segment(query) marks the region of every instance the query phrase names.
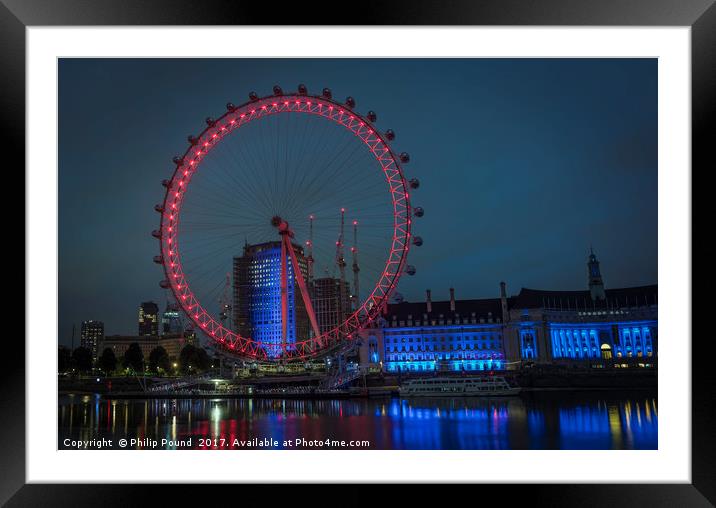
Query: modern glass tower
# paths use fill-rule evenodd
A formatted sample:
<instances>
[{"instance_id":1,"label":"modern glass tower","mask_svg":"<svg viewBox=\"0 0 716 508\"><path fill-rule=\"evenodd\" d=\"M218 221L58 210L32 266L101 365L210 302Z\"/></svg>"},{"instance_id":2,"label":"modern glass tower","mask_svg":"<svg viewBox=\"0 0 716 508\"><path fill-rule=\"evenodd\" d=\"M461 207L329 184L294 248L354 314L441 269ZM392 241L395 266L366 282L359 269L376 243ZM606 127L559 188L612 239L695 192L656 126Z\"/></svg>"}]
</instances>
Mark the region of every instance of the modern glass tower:
<instances>
[{"instance_id":1,"label":"modern glass tower","mask_svg":"<svg viewBox=\"0 0 716 508\"><path fill-rule=\"evenodd\" d=\"M180 312L179 307L176 303L170 303L168 302L165 310L162 315L162 320L161 335L174 334L180 334L183 330L183 325Z\"/></svg>"},{"instance_id":2,"label":"modern glass tower","mask_svg":"<svg viewBox=\"0 0 716 508\"><path fill-rule=\"evenodd\" d=\"M287 257L287 283L288 305L287 336L282 338L281 281L281 241L251 245L246 245L242 256L233 258L233 298L234 326L240 335L252 338L266 345L266 351L269 357L275 358L282 355L284 340L288 351L296 341L309 338L309 324L308 315L296 281L291 261ZM301 272L305 280L308 273L307 263L303 250L299 245L293 245Z\"/></svg>"}]
</instances>

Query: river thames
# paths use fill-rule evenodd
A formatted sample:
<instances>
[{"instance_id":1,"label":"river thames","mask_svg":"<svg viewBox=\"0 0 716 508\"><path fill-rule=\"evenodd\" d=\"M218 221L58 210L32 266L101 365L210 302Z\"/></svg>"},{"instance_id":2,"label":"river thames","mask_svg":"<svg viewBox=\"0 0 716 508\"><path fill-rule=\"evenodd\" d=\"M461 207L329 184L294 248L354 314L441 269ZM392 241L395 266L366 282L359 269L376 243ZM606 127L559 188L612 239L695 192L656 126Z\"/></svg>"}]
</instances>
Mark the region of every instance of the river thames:
<instances>
[{"instance_id":1,"label":"river thames","mask_svg":"<svg viewBox=\"0 0 716 508\"><path fill-rule=\"evenodd\" d=\"M103 448L132 449L355 449L656 449L658 444L657 396L655 390L613 391L572 391L523 393L520 397L502 398L453 398L304 400L298 399L112 399L94 395L59 395L58 418L58 449L97 449L100 442Z\"/></svg>"}]
</instances>

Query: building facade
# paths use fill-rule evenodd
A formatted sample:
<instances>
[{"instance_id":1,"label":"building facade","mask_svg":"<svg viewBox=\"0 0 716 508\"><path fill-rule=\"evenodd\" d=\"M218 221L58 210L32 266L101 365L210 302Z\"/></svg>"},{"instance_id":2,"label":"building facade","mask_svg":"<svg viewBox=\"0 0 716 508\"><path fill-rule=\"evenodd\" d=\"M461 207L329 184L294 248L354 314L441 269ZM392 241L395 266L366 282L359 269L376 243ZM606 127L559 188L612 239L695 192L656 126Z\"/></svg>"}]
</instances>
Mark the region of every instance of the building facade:
<instances>
[{"instance_id":1,"label":"building facade","mask_svg":"<svg viewBox=\"0 0 716 508\"><path fill-rule=\"evenodd\" d=\"M101 349L103 351L108 348L112 350L120 365L125 353L132 343L138 343L145 359L147 361L152 350L159 345L159 337L155 335L123 336L124 335L111 335L105 337L102 342Z\"/></svg>"},{"instance_id":2,"label":"building facade","mask_svg":"<svg viewBox=\"0 0 716 508\"><path fill-rule=\"evenodd\" d=\"M192 331L175 334L165 334L161 336L133 336L113 335L104 337L99 344L99 349L100 353L107 348L111 349L120 363L126 351L132 343L138 343L146 361L152 350L158 347L163 347L171 361L178 360L181 350L187 345L199 346L196 334Z\"/></svg>"},{"instance_id":3,"label":"building facade","mask_svg":"<svg viewBox=\"0 0 716 508\"><path fill-rule=\"evenodd\" d=\"M104 330L104 323L100 321L90 320L82 322L81 327L80 346L91 351L93 363L97 360L100 345L104 338L105 331Z\"/></svg>"},{"instance_id":4,"label":"building facade","mask_svg":"<svg viewBox=\"0 0 716 508\"><path fill-rule=\"evenodd\" d=\"M138 314L138 335L143 336L159 336L159 306L154 302L141 302Z\"/></svg>"},{"instance_id":5,"label":"building facade","mask_svg":"<svg viewBox=\"0 0 716 508\"><path fill-rule=\"evenodd\" d=\"M238 334L258 340L265 345L268 356L272 358L279 357L282 353L285 338L286 349L290 349L295 342L309 337L309 322L305 304L300 294L290 258L286 256L288 308L287 337L283 337L282 325L281 286L281 241L251 245L246 245L242 256L233 258L233 300L234 326ZM301 274L306 281L308 274L308 266L302 247L293 244Z\"/></svg>"},{"instance_id":6,"label":"building facade","mask_svg":"<svg viewBox=\"0 0 716 508\"><path fill-rule=\"evenodd\" d=\"M592 251L588 259L588 289L583 291L551 291L522 288L518 294L508 297L506 283L500 283L500 298L471 300L455 300L454 290L450 290L450 300L433 302L428 290L425 302L415 303L404 302L387 305L378 324L362 333L360 352L361 364L371 369L390 372L453 371L474 371L516 369L529 364L555 364L597 367L655 367L658 347L658 285L611 289L605 289L597 258Z\"/></svg>"},{"instance_id":7,"label":"building facade","mask_svg":"<svg viewBox=\"0 0 716 508\"><path fill-rule=\"evenodd\" d=\"M320 333L325 333L339 326L351 312L350 289L349 282L343 281L343 290L341 290L341 278L327 277L315 279L312 283L312 303Z\"/></svg>"},{"instance_id":8,"label":"building facade","mask_svg":"<svg viewBox=\"0 0 716 508\"><path fill-rule=\"evenodd\" d=\"M195 333L191 332L181 332L179 333L165 334L160 337L157 342L157 345L165 349L170 360L171 361L178 361L182 349L187 345L198 346Z\"/></svg>"},{"instance_id":9,"label":"building facade","mask_svg":"<svg viewBox=\"0 0 716 508\"><path fill-rule=\"evenodd\" d=\"M424 303L403 302L387 306L377 327L366 330L362 340L361 362L375 369L376 365L385 372L476 371L500 370L505 368L504 328L500 316L500 299L468 300L456 300L452 288L450 301L432 301L430 290Z\"/></svg>"}]
</instances>

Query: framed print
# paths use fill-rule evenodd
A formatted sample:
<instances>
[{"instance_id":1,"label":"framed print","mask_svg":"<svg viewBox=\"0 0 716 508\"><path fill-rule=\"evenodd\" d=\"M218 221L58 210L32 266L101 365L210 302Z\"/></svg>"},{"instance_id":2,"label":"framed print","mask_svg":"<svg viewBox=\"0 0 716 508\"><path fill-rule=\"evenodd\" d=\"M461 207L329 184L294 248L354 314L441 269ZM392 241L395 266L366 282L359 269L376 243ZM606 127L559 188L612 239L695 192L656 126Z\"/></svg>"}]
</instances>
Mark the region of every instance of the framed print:
<instances>
[{"instance_id":1,"label":"framed print","mask_svg":"<svg viewBox=\"0 0 716 508\"><path fill-rule=\"evenodd\" d=\"M478 483L497 492L508 484L527 502L550 504L630 504L707 506L714 503L710 341L691 321L705 301L692 296L692 220L708 216L691 211L694 169L711 161L716 6L711 2L620 2L600 7L584 2L455 2L446 6L425 2L362 6L348 24L336 24L323 13L256 12L246 3L15 2L2 1L3 114L12 166L26 168L26 341L9 341L5 396L3 500L12 505L95 505L112 492L124 506L123 484L314 483ZM168 499L187 495L188 487L173 485ZM161 487L143 485L142 497Z\"/></svg>"}]
</instances>

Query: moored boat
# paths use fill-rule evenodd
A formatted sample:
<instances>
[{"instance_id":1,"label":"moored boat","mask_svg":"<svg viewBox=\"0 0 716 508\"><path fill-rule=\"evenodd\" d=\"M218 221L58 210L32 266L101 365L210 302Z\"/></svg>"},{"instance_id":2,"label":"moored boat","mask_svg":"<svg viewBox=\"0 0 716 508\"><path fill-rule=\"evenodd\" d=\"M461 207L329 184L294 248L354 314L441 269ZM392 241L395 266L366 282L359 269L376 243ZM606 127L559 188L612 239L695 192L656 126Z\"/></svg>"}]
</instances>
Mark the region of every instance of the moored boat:
<instances>
[{"instance_id":1,"label":"moored boat","mask_svg":"<svg viewBox=\"0 0 716 508\"><path fill-rule=\"evenodd\" d=\"M414 379L406 380L400 388L399 392L402 397L417 396L511 396L519 394L521 387L511 386L502 376L482 376L480 377L439 377Z\"/></svg>"}]
</instances>

